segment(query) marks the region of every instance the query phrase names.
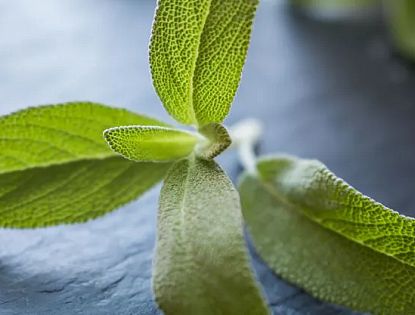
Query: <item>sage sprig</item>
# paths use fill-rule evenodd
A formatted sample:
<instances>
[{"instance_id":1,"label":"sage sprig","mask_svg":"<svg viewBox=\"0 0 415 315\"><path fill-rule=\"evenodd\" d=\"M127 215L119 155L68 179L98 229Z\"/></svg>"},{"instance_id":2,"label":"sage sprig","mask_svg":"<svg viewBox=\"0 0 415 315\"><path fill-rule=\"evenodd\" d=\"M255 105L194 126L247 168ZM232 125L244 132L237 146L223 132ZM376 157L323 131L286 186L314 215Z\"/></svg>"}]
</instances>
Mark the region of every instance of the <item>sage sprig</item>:
<instances>
[{"instance_id":1,"label":"sage sprig","mask_svg":"<svg viewBox=\"0 0 415 315\"><path fill-rule=\"evenodd\" d=\"M39 227L57 224L81 222L101 215L137 197L162 179L167 172L160 199L155 266L153 277L155 299L166 314L268 314L268 309L251 268L243 234L242 217L238 193L226 175L212 159L231 145L231 139L225 127L220 124L228 113L239 82L246 54L257 1L251 0L217 1L159 0L154 22L150 48L150 64L154 85L167 111L179 122L194 126L192 131L178 129L157 120L123 110L92 103L77 103L38 107L17 112L1 119L0 158L0 227Z\"/></svg>"},{"instance_id":2,"label":"sage sprig","mask_svg":"<svg viewBox=\"0 0 415 315\"><path fill-rule=\"evenodd\" d=\"M260 126L253 121L228 131L222 124L229 111L240 80L249 42L257 0L159 0L150 43L150 65L154 86L166 110L179 122L187 126L181 129L149 117L95 103L81 102L42 106L23 110L0 118L0 227L25 228L82 222L95 218L139 197L158 182L163 181L159 204L153 279L154 298L166 315L262 315L269 314L269 309L251 267L243 233L242 213L253 239L257 251L276 272L318 298L364 311L380 314L415 314L415 220L399 214L363 195L334 175L322 163L285 156L275 156L256 160L252 148L260 134ZM242 212L238 193L227 176L214 159L231 145L233 138L241 153L241 160L246 169L239 186L242 204Z\"/></svg>"}]
</instances>

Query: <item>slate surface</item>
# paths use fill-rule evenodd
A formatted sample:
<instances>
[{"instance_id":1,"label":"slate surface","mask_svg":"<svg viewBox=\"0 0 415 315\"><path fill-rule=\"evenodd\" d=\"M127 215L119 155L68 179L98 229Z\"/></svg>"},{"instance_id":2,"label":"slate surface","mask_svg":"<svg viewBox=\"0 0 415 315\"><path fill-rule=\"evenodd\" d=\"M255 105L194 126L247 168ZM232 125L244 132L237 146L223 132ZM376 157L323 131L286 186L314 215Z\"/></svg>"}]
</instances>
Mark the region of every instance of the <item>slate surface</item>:
<instances>
[{"instance_id":1,"label":"slate surface","mask_svg":"<svg viewBox=\"0 0 415 315\"><path fill-rule=\"evenodd\" d=\"M368 23L356 25L326 25L304 19L289 12L281 2L264 0L259 8L251 47L240 90L227 123L231 124L245 117L258 117L264 122L266 130L260 153L284 152L322 160L334 171L365 193L406 214L415 214L415 197L412 184L415 178L414 148L415 74L405 63L391 54L381 25ZM0 0L0 115L30 105L79 100L90 100L125 107L170 121L153 91L147 65L147 45L155 2L143 0L46 0L40 1L20 0L12 1ZM35 230L0 230L0 314L158 314L150 289L151 263L154 240L158 188L140 200L93 222L77 225ZM252 251L255 268L276 314L352 314L347 310L320 302L272 274L256 254ZM234 180L238 173L237 161L234 154L228 153L220 160Z\"/></svg>"}]
</instances>

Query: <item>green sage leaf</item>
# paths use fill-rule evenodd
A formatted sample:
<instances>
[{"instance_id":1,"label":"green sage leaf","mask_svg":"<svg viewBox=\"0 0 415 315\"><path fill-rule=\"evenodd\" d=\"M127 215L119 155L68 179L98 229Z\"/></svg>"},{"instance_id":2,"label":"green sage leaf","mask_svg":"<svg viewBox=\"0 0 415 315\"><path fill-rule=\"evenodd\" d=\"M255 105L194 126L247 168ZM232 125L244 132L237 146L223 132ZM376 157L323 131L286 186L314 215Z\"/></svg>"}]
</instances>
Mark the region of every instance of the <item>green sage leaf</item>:
<instances>
[{"instance_id":1,"label":"green sage leaf","mask_svg":"<svg viewBox=\"0 0 415 315\"><path fill-rule=\"evenodd\" d=\"M122 109L113 108L99 104L86 102L76 102L63 104L42 106L25 109L0 118L0 174L7 172L37 167L42 167L85 159L101 159L117 155L109 149L102 136L103 131L108 128L121 125L153 125L165 126L167 125L157 120Z\"/></svg>"},{"instance_id":2,"label":"green sage leaf","mask_svg":"<svg viewBox=\"0 0 415 315\"><path fill-rule=\"evenodd\" d=\"M156 299L162 310L168 315L183 314L213 315L217 314L254 315L268 314L266 307L251 270L243 235L242 221L238 194L225 174L213 160L188 159L175 162L168 174L161 192L158 220L158 231L153 283Z\"/></svg>"},{"instance_id":3,"label":"green sage leaf","mask_svg":"<svg viewBox=\"0 0 415 315\"><path fill-rule=\"evenodd\" d=\"M232 141L230 136L228 132L225 127L220 124L214 123L206 125L199 129L199 132L206 137L206 141L202 142L196 150L199 157L206 159L211 159L219 155L231 145Z\"/></svg>"},{"instance_id":4,"label":"green sage leaf","mask_svg":"<svg viewBox=\"0 0 415 315\"><path fill-rule=\"evenodd\" d=\"M245 175L240 185L243 213L258 252L275 271L320 299L348 306L356 310L372 312L378 314L412 314L415 303L415 272L414 257L415 249L413 245L415 231L413 218L404 217L363 195L337 177L319 162L288 157L271 157L258 161L258 177L251 175Z\"/></svg>"},{"instance_id":5,"label":"green sage leaf","mask_svg":"<svg viewBox=\"0 0 415 315\"><path fill-rule=\"evenodd\" d=\"M84 222L102 215L123 205L135 199L161 180L168 170L168 164L140 163L127 160L121 157L109 157L104 159L84 160L56 165L45 168L36 168L0 174L0 227L27 228L50 226L54 225Z\"/></svg>"},{"instance_id":6,"label":"green sage leaf","mask_svg":"<svg viewBox=\"0 0 415 315\"><path fill-rule=\"evenodd\" d=\"M202 125L212 122L222 122L228 113L239 83L249 43L251 28L258 0L202 0L198 1L190 0L159 0L150 45L150 63L154 86L168 112L177 120L186 124L197 124Z\"/></svg>"},{"instance_id":7,"label":"green sage leaf","mask_svg":"<svg viewBox=\"0 0 415 315\"><path fill-rule=\"evenodd\" d=\"M137 161L144 161L163 162L176 160L188 156L193 150L198 141L198 137L192 133L172 128L153 126L126 126L124 127L116 127L108 129L104 132L104 136L110 147L116 152L129 159Z\"/></svg>"},{"instance_id":8,"label":"green sage leaf","mask_svg":"<svg viewBox=\"0 0 415 315\"><path fill-rule=\"evenodd\" d=\"M21 228L46 226L65 223L83 222L112 210L136 198L163 178L168 166L150 163L136 163L123 159L110 150L102 136L102 132L107 128L119 124L163 124L153 119L126 111L92 103L70 103L58 105L44 106L23 110L0 118L0 227L16 227Z\"/></svg>"}]
</instances>

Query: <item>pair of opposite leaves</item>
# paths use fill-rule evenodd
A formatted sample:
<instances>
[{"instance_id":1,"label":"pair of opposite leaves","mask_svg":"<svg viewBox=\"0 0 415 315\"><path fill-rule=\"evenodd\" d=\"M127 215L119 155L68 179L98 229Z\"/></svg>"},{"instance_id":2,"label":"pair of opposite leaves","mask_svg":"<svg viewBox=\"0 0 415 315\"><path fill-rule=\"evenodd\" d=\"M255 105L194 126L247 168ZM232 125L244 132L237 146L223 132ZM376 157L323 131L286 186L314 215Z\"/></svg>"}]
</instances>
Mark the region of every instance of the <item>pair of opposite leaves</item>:
<instances>
[{"instance_id":1,"label":"pair of opposite leaves","mask_svg":"<svg viewBox=\"0 0 415 315\"><path fill-rule=\"evenodd\" d=\"M207 1L201 6L189 1L183 7L172 1L160 1L153 32L151 64L155 87L169 112L182 123L201 125L200 131L209 140L197 150L199 157L172 163L133 162L119 158L106 147L100 136L102 130L119 125L142 125L138 127L111 129L106 134L113 148L131 159L167 161L188 155L199 141L198 136L171 128L158 121L122 110L112 109L95 104L72 104L26 110L1 118L0 152L0 225L11 227L28 227L80 222L98 216L134 199L163 178L169 168L160 202L158 247L154 281L157 300L167 314L205 313L210 314L263 314L267 312L250 271L242 235L242 225L237 194L227 178L214 162L201 159L213 157L229 144L223 127L211 123L221 122L229 110L230 103L236 90L248 43L250 27L256 2L246 0L226 2ZM259 252L271 266L284 276L319 297L359 309L382 313L411 314L414 301L412 292L413 268L413 220L400 216L356 192L316 163L285 158L259 162L260 177L245 176L241 186L244 214ZM176 29L191 37L171 39L171 31ZM182 17L188 18L185 23L179 23Z\"/></svg>"}]
</instances>

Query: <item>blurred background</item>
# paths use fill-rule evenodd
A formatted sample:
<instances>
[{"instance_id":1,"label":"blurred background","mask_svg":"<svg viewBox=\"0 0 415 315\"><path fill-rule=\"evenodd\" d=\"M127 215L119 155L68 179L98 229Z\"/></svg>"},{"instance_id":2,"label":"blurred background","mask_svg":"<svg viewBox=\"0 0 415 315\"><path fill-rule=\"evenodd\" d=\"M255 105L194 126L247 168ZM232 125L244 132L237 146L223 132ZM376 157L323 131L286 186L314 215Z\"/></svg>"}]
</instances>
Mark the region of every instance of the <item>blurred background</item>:
<instances>
[{"instance_id":1,"label":"blurred background","mask_svg":"<svg viewBox=\"0 0 415 315\"><path fill-rule=\"evenodd\" d=\"M260 154L285 153L321 160L334 172L364 193L404 214L415 215L415 196L413 189L415 178L415 0L391 0L382 2L375 0L262 0L258 10L250 48L240 88L226 123L230 125L244 118L255 117L264 123L265 131L260 148ZM0 115L29 106L79 100L88 100L126 108L173 122L165 112L153 89L148 64L148 41L156 2L152 0L0 0ZM93 222L80 225L50 228L41 230L0 230L0 314L159 314L151 296L150 279L158 192L156 188L140 200ZM271 272L252 250L255 268L276 314L352 314L349 310L315 300L304 292L284 282ZM230 151L220 159L230 176L236 180L239 170L236 155Z\"/></svg>"}]
</instances>

